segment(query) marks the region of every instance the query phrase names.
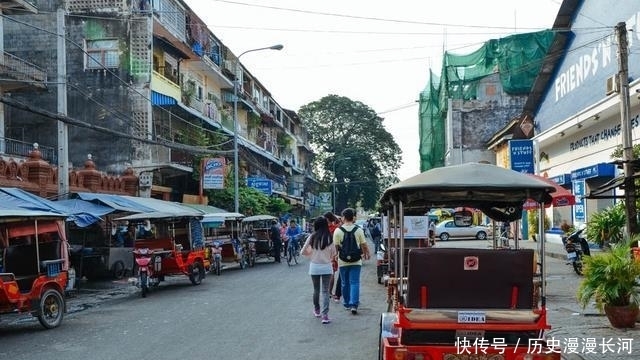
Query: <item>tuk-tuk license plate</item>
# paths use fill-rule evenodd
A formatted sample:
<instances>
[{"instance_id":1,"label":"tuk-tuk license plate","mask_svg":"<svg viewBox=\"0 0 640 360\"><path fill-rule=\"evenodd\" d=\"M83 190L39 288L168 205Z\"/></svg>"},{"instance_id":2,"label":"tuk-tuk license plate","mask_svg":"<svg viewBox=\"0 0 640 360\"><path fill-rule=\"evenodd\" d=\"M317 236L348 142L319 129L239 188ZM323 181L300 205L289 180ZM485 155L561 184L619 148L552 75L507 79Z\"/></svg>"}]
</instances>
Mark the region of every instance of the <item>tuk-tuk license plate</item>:
<instances>
[{"instance_id":1,"label":"tuk-tuk license plate","mask_svg":"<svg viewBox=\"0 0 640 360\"><path fill-rule=\"evenodd\" d=\"M458 314L458 323L485 323L486 321L486 317L485 312L481 311L459 311Z\"/></svg>"},{"instance_id":2,"label":"tuk-tuk license plate","mask_svg":"<svg viewBox=\"0 0 640 360\"><path fill-rule=\"evenodd\" d=\"M567 259L569 260L573 260L577 258L577 256L576 252L569 252L567 255Z\"/></svg>"}]
</instances>

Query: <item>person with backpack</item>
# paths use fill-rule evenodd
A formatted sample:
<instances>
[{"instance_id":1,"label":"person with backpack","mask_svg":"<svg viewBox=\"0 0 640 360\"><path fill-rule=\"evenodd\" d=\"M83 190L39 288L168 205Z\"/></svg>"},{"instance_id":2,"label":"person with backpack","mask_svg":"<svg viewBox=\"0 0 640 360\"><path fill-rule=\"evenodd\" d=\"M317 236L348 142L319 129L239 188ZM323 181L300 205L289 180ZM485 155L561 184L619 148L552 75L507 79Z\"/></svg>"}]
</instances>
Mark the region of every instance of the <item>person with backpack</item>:
<instances>
[{"instance_id":1,"label":"person with backpack","mask_svg":"<svg viewBox=\"0 0 640 360\"><path fill-rule=\"evenodd\" d=\"M318 217L314 222L314 231L306 240L302 247L301 254L310 258L309 271L313 285L313 296L314 316L322 318L322 324L327 324L331 322L328 316L329 308L329 294L330 280L333 271L331 262L335 257L337 253L330 233L328 220L324 217ZM322 299L322 307L320 307L320 299Z\"/></svg>"},{"instance_id":2,"label":"person with backpack","mask_svg":"<svg viewBox=\"0 0 640 360\"><path fill-rule=\"evenodd\" d=\"M338 262L342 288L343 306L355 316L359 305L360 281L360 276L362 264L362 260L368 260L370 255L365 235L363 229L358 226L354 223L356 215L355 209L347 208L342 211L343 225L336 229L333 235L333 241L338 251Z\"/></svg>"}]
</instances>

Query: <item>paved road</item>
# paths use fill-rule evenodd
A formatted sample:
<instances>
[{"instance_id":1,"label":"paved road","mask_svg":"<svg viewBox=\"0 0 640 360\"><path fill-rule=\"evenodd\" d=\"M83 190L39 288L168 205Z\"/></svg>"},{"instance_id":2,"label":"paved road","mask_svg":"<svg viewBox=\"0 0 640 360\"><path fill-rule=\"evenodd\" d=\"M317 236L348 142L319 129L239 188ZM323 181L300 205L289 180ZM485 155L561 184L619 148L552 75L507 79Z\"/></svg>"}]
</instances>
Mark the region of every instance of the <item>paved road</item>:
<instances>
[{"instance_id":1,"label":"paved road","mask_svg":"<svg viewBox=\"0 0 640 360\"><path fill-rule=\"evenodd\" d=\"M386 287L377 284L374 262L364 264L362 276L362 302L359 315L353 316L342 310L339 304L331 303L332 324L323 325L311 315L311 287L305 258L298 266L289 267L285 264L263 263L249 269L226 269L221 276L208 275L201 286L193 287L186 277L177 277L165 283L147 299L141 299L134 288L124 283L106 282L83 288L80 295L69 299L70 312L60 328L45 332L33 318L12 316L0 318L0 336L3 340L0 349L0 359L63 359L67 360L96 359L138 359L142 358L165 359L191 358L248 359L323 359L330 358L377 359L379 316L386 308ZM594 338L599 344L608 339L628 338L640 339L640 328L625 330L611 329L606 318L591 307L582 310L575 300L575 294L580 278L563 260L563 249L558 244L548 244L549 255L547 259L548 278L547 301L550 322L553 327L549 333L556 340ZM640 344L633 342L632 355L606 354L598 347L593 354L568 354L565 359L640 359ZM437 246L486 247L486 241L444 241ZM536 247L536 242L521 242L521 247Z\"/></svg>"}]
</instances>

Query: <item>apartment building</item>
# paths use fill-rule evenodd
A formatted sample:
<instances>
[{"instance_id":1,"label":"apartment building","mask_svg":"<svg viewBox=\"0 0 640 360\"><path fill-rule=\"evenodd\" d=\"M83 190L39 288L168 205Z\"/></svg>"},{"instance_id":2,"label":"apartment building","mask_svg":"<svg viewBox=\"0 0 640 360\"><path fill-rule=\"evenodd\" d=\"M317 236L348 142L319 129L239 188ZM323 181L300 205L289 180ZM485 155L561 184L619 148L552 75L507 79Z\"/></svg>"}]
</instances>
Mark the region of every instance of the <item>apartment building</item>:
<instances>
[{"instance_id":1,"label":"apartment building","mask_svg":"<svg viewBox=\"0 0 640 360\"><path fill-rule=\"evenodd\" d=\"M198 182L193 175L198 172L201 157L224 157L232 167L234 157L233 136L236 123L240 179L262 179L271 183L270 195L281 196L302 212L313 204L314 181L311 170L313 155L308 143L307 132L294 111L282 108L268 91L185 3L177 0L72 0L58 1L32 0L34 12L4 18L4 48L17 56L27 59L46 71L49 85L55 84L59 74L58 58L65 55L67 116L82 125L69 127L68 143L70 168L85 162L88 153L99 170L114 175L131 167L140 178L140 195L182 201L185 195L198 195ZM56 122L40 114L5 106L5 138L18 140L28 144L36 142L43 148L56 148ZM53 85L42 92L11 93L12 99L52 113L59 113L59 91ZM60 26L64 28L65 44L63 50L55 44ZM237 84L237 123L233 118L234 84ZM64 11L64 24L60 24L59 9Z\"/></svg>"}]
</instances>

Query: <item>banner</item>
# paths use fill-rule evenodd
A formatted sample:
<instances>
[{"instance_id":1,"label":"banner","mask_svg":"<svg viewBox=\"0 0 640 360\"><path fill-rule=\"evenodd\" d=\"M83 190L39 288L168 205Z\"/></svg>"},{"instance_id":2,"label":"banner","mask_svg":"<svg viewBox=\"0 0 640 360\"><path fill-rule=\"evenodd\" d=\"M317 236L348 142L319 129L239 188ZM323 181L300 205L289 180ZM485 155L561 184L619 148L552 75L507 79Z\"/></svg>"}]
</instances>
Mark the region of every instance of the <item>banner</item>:
<instances>
[{"instance_id":1,"label":"banner","mask_svg":"<svg viewBox=\"0 0 640 360\"><path fill-rule=\"evenodd\" d=\"M202 185L202 189L224 189L224 178L226 166L225 158L203 158Z\"/></svg>"}]
</instances>

